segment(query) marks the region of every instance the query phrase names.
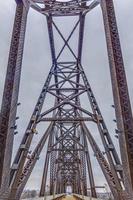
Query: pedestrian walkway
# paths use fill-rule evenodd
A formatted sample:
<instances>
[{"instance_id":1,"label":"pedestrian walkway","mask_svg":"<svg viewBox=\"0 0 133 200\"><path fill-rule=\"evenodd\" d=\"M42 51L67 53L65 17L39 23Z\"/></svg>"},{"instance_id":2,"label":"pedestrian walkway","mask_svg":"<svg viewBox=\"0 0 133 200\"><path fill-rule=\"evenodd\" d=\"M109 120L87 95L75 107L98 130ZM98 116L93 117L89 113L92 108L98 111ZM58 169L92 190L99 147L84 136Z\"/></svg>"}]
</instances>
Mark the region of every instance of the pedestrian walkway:
<instances>
[{"instance_id":1,"label":"pedestrian walkway","mask_svg":"<svg viewBox=\"0 0 133 200\"><path fill-rule=\"evenodd\" d=\"M86 200L104 200L99 198L94 198L80 195L76 194L71 195L59 194L60 195L55 195L55 200L59 200L57 199L62 200L80 200L78 199L83 200L81 199ZM22 199L23 200L53 200L53 195L49 196L43 197L38 198L40 197L36 198L38 197L34 198Z\"/></svg>"},{"instance_id":2,"label":"pedestrian walkway","mask_svg":"<svg viewBox=\"0 0 133 200\"><path fill-rule=\"evenodd\" d=\"M67 195L63 197L62 200L77 200L77 198L75 196L71 195Z\"/></svg>"},{"instance_id":3,"label":"pedestrian walkway","mask_svg":"<svg viewBox=\"0 0 133 200\"><path fill-rule=\"evenodd\" d=\"M103 199L89 197L88 196L84 196L76 194L71 194L73 195L66 195L59 199L64 200L101 200Z\"/></svg>"}]
</instances>

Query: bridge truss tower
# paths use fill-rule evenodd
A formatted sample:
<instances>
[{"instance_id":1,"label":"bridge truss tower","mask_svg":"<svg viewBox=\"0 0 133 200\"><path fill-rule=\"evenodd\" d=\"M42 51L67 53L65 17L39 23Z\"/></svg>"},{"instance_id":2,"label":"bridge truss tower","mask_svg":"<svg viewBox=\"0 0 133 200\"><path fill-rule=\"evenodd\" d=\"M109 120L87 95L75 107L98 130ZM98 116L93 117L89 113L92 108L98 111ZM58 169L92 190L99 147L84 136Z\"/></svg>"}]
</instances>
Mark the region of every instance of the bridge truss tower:
<instances>
[{"instance_id":1,"label":"bridge truss tower","mask_svg":"<svg viewBox=\"0 0 133 200\"><path fill-rule=\"evenodd\" d=\"M44 0L16 0L17 5L13 32L8 64L2 103L0 121L0 181L1 187L0 194L3 199L18 200L30 176L47 140L48 142L41 187L40 192L40 197L45 195L48 172L50 168L50 175L49 179L50 185L50 194L57 194L66 192L66 186L71 186L73 193L87 195L87 183L89 180L92 197L97 197L95 182L88 145L89 143L91 147L113 195L115 200L132 199L133 181L133 125L132 114L123 62L113 3L113 0L100 0L102 1L84 0L60 1L52 0L48 1ZM52 59L52 65L37 102L12 165L11 164L13 141L16 126L15 124L18 101L19 85L20 81L24 42L27 18L27 15L30 8L32 8L46 16ZM82 53L85 21L86 14L99 5L101 6L105 30L108 53L116 117L121 155L121 162L116 150L93 92L85 73L82 64ZM75 16L77 20L68 38L65 37L56 23L56 18L63 17L67 18ZM34 135L37 133L38 125L46 122L50 124L32 153L30 149ZM104 148L105 155L101 150L94 136L88 128L91 123L96 126ZM74 51L69 43L73 34L78 29L78 36L77 51ZM54 38L55 30L64 44L58 54ZM45 103L48 93L54 101L49 109ZM62 55L67 47L72 57L66 55L65 60ZM88 102L88 110L84 106L84 102ZM84 97L87 99L83 102Z\"/></svg>"}]
</instances>

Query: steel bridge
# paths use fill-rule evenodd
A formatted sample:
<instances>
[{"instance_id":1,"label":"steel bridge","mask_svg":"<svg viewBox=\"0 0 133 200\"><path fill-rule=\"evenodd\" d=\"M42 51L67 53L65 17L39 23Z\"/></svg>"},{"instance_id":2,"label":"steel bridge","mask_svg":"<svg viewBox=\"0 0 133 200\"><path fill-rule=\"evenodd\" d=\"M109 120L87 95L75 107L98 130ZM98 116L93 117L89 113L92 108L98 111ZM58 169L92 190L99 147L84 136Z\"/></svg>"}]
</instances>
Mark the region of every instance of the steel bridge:
<instances>
[{"instance_id":1,"label":"steel bridge","mask_svg":"<svg viewBox=\"0 0 133 200\"><path fill-rule=\"evenodd\" d=\"M0 115L0 200L19 200L27 182L37 162L45 144L47 141L47 148L41 187L40 190L40 196L45 196L47 177L50 170L49 184L50 186L50 195L55 194L62 194L66 192L66 187L71 187L72 193L87 196L87 185L89 181L92 198L97 198L96 184L88 146L92 149L113 196L115 200L133 200L133 120L124 66L119 37L114 8L113 0L20 0L16 0L16 11L6 76ZM29 9L33 9L46 17L49 40L51 51L52 65L45 81L30 119L12 164L11 163L14 136L16 133L16 115L18 103L18 97L20 80L26 27ZM84 71L84 67L82 64L82 54L84 34L85 20L87 14L96 8L101 9L105 32L113 95L117 127L116 131L118 135L121 157L120 158L114 145L99 106L87 77ZM56 22L59 19L64 17L66 20L75 17L77 20L70 34L66 39ZM44 124L49 124L41 139L32 152L29 151L35 134L38 132L38 127L40 123ZM105 150L104 155L94 135L89 128L90 123L94 125L99 133L99 137ZM64 43L59 53L55 45L55 31ZM76 52L71 46L71 38L77 29L76 40L78 37L77 48ZM53 105L49 108L45 103L48 94L53 101ZM71 55L62 56L66 49L66 47ZM88 109L84 107L85 102L89 104ZM65 24L66 29L69 24Z\"/></svg>"}]
</instances>

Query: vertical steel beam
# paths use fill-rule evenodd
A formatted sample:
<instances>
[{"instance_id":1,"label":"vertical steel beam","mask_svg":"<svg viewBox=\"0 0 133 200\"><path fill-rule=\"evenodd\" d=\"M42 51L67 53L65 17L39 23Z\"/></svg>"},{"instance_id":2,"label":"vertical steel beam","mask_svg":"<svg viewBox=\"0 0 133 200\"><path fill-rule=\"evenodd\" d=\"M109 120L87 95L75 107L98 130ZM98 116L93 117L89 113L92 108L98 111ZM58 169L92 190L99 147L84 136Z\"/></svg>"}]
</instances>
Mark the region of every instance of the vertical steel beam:
<instances>
[{"instance_id":1,"label":"vertical steel beam","mask_svg":"<svg viewBox=\"0 0 133 200\"><path fill-rule=\"evenodd\" d=\"M54 151L53 150L51 154L50 165L50 195L52 195L54 191L54 187L56 180L56 168L55 164L56 158L56 152Z\"/></svg>"},{"instance_id":2,"label":"vertical steel beam","mask_svg":"<svg viewBox=\"0 0 133 200\"><path fill-rule=\"evenodd\" d=\"M95 186L94 178L92 168L90 157L88 146L87 141L86 135L83 134L84 140L84 145L86 149L86 158L88 170L89 178L90 183L91 195L93 198L97 198L97 196Z\"/></svg>"},{"instance_id":3,"label":"vertical steel beam","mask_svg":"<svg viewBox=\"0 0 133 200\"><path fill-rule=\"evenodd\" d=\"M0 181L1 189L2 191L2 187L5 191L9 184L9 177L12 152L14 135L15 123L16 114L19 89L22 62L24 43L25 34L27 18L28 9L24 7L22 1L17 1L17 4L15 18L13 31L11 44L7 69L5 83L2 102L1 110L0 127L0 177Z\"/></svg>"},{"instance_id":4,"label":"vertical steel beam","mask_svg":"<svg viewBox=\"0 0 133 200\"><path fill-rule=\"evenodd\" d=\"M49 138L48 146L47 150L47 154L46 155L44 167L42 180L40 192L39 196L42 197L45 195L46 188L46 184L48 171L49 162L50 156L50 152L49 152L52 140L52 133L51 131Z\"/></svg>"},{"instance_id":5,"label":"vertical steel beam","mask_svg":"<svg viewBox=\"0 0 133 200\"><path fill-rule=\"evenodd\" d=\"M82 187L83 190L83 193L86 197L87 195L87 183L86 168L86 151L84 150L82 151L80 151L80 158L81 162L80 166L81 170L81 175L83 189ZM81 141L82 144L85 148L85 143L83 133L80 133Z\"/></svg>"},{"instance_id":6,"label":"vertical steel beam","mask_svg":"<svg viewBox=\"0 0 133 200\"><path fill-rule=\"evenodd\" d=\"M43 175L41 186L40 192L39 196L42 197L46 195L45 193L46 189L46 183L48 170L49 160L50 155L49 152L47 152L44 166Z\"/></svg>"},{"instance_id":7,"label":"vertical steel beam","mask_svg":"<svg viewBox=\"0 0 133 200\"><path fill-rule=\"evenodd\" d=\"M80 19L79 34L78 49L78 63L81 63L82 53L83 44L84 30L85 20L85 16L82 14L80 14L79 19Z\"/></svg>"},{"instance_id":8,"label":"vertical steel beam","mask_svg":"<svg viewBox=\"0 0 133 200\"><path fill-rule=\"evenodd\" d=\"M107 0L102 0L101 3L102 10L107 44L108 54L110 66L111 77L112 85L114 100L117 123L119 134L119 140L123 167L124 177L125 187L128 193L132 193L133 187L133 120L130 102L127 83L124 66L120 42L117 25L116 20L114 7L113 2L113 0L105 1Z\"/></svg>"}]
</instances>

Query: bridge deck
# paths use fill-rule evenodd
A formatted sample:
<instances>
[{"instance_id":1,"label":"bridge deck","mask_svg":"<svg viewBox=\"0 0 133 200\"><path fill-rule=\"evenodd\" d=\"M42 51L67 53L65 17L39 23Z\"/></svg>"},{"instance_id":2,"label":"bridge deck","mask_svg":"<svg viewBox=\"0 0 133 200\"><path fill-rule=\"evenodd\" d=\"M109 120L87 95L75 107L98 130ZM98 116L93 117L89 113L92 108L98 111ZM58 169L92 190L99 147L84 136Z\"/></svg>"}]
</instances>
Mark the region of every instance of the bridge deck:
<instances>
[{"instance_id":1,"label":"bridge deck","mask_svg":"<svg viewBox=\"0 0 133 200\"><path fill-rule=\"evenodd\" d=\"M61 198L61 200L82 200L83 199L83 200L98 200L98 199L95 199L95 198L87 197L85 196L84 197L80 195L67 195ZM101 200L99 199L99 200Z\"/></svg>"},{"instance_id":2,"label":"bridge deck","mask_svg":"<svg viewBox=\"0 0 133 200\"><path fill-rule=\"evenodd\" d=\"M104 199L95 198L84 196L84 197L80 195L76 194L72 195L67 195L61 194L59 195L55 195L55 198L54 199L59 200L77 200L78 199L83 200L81 199L86 200L102 200ZM53 196L54 195L50 196L42 197L38 198L40 197L36 198L38 197L34 198L22 199L23 200L53 200Z\"/></svg>"},{"instance_id":3,"label":"bridge deck","mask_svg":"<svg viewBox=\"0 0 133 200\"><path fill-rule=\"evenodd\" d=\"M77 200L76 197L75 197L72 195L67 195L61 198L63 199L60 200Z\"/></svg>"}]
</instances>

